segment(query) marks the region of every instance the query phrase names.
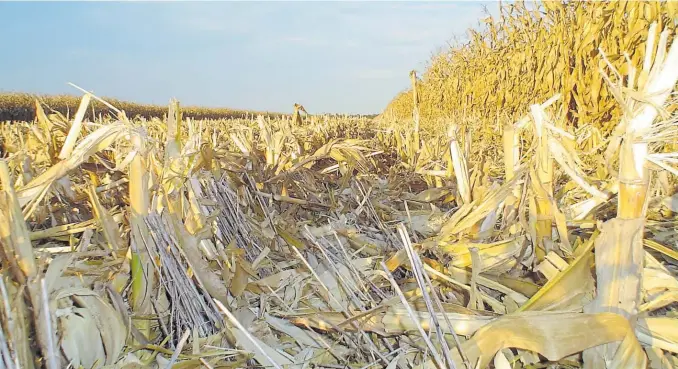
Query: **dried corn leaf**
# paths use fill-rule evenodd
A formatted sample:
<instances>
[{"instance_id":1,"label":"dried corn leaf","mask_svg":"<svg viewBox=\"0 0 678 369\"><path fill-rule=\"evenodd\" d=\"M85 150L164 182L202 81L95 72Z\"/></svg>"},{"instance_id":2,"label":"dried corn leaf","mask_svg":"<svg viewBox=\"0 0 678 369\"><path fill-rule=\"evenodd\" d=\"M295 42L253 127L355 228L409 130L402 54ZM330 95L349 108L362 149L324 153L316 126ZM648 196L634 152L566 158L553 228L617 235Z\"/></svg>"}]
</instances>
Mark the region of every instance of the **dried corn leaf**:
<instances>
[{"instance_id":1,"label":"dried corn leaf","mask_svg":"<svg viewBox=\"0 0 678 369\"><path fill-rule=\"evenodd\" d=\"M126 125L122 123L115 123L102 127L83 138L73 151L69 158L61 161L54 165L17 191L17 195L22 206L35 199L39 198L40 194L45 192L54 182L84 162L92 155L108 147L128 133L128 129Z\"/></svg>"},{"instance_id":2,"label":"dried corn leaf","mask_svg":"<svg viewBox=\"0 0 678 369\"><path fill-rule=\"evenodd\" d=\"M454 235L472 226L482 219L499 206L513 190L522 178L523 171L519 170L516 174L515 177L505 183L501 186L484 197L483 201L477 204L476 205L473 210L456 223L449 221L442 227L440 234L443 236Z\"/></svg>"},{"instance_id":3,"label":"dried corn leaf","mask_svg":"<svg viewBox=\"0 0 678 369\"><path fill-rule=\"evenodd\" d=\"M627 349L619 352L608 368L625 369L646 367L646 357L626 319L619 315L610 313L590 314L562 313L523 313L502 317L480 329L470 340L462 343L462 350L472 363L479 362L478 367L485 368L492 360L498 351L507 348L517 348L537 352L553 362L578 352L610 342L623 341L623 347ZM460 368L463 364L456 350L452 350L456 365ZM426 361L421 368L434 368L432 361Z\"/></svg>"}]
</instances>

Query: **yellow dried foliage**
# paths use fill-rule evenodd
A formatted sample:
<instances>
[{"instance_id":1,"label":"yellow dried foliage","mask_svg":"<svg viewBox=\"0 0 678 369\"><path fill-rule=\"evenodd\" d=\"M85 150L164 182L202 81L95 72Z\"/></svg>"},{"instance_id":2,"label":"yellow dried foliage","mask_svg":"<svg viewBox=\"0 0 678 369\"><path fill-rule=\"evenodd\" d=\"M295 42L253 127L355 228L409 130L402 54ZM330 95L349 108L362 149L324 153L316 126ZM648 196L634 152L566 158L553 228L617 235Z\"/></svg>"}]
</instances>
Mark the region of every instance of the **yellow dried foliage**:
<instances>
[{"instance_id":1,"label":"yellow dried foliage","mask_svg":"<svg viewBox=\"0 0 678 369\"><path fill-rule=\"evenodd\" d=\"M35 103L36 97L50 109L46 113L57 112L64 116L69 115L73 117L78 109L81 100L80 96L64 95L38 96L22 93L0 93L0 121L32 121L37 115ZM236 118L261 114L278 117L283 114L271 112L256 112L226 108L215 108L195 106L182 107L184 116L196 119L215 119ZM130 117L138 116L147 118L156 117L161 117L167 114L167 106L144 104L105 98L110 104L123 111ZM111 111L103 104L94 100L86 113L88 117L101 115L106 116Z\"/></svg>"},{"instance_id":2,"label":"yellow dried foliage","mask_svg":"<svg viewBox=\"0 0 678 369\"><path fill-rule=\"evenodd\" d=\"M571 122L591 123L604 132L609 132L621 116L622 108L615 101L600 72L606 65L601 50L622 75L628 74L627 57L635 67L643 63L649 25L656 21L658 30L669 29L671 34L669 40L675 36L678 11L675 1L622 1L618 2L548 1L539 2L537 7L519 1L502 6L499 20L491 16L484 19L484 29L470 31L469 41L441 52L432 58L430 65L417 84L420 116L423 124L434 127L440 117L480 117L482 125L495 127L497 119L515 120L528 111L531 104L543 101L558 93L563 95L556 109ZM412 92L408 91L396 96L384 111L383 116L401 120L410 118L413 110ZM648 75L639 74L639 85Z\"/></svg>"}]
</instances>

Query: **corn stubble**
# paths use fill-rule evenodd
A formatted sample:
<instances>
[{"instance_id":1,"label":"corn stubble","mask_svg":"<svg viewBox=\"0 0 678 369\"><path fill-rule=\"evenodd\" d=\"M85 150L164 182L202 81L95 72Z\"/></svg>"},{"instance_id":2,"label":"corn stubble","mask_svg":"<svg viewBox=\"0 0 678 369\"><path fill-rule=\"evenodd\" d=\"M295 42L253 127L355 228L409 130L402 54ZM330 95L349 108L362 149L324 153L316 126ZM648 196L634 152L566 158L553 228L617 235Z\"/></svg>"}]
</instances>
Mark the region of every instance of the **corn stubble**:
<instances>
[{"instance_id":1,"label":"corn stubble","mask_svg":"<svg viewBox=\"0 0 678 369\"><path fill-rule=\"evenodd\" d=\"M185 116L178 101L172 101L164 118L127 118L126 111L86 91L72 120L35 102L35 121L1 125L7 156L0 164L0 228L2 265L0 283L0 368L236 368L257 365L279 368L539 368L678 368L678 265L675 182L678 130L674 90L678 76L678 47L674 42L676 6L672 3L541 3L539 13L516 3L503 7L502 18L452 55L438 55L421 80L410 73L414 96L399 97L376 119L313 115L296 103L293 116L198 120ZM109 115L93 116L84 113L93 102L112 108ZM580 29L583 38L569 40L563 29Z\"/></svg>"}]
</instances>

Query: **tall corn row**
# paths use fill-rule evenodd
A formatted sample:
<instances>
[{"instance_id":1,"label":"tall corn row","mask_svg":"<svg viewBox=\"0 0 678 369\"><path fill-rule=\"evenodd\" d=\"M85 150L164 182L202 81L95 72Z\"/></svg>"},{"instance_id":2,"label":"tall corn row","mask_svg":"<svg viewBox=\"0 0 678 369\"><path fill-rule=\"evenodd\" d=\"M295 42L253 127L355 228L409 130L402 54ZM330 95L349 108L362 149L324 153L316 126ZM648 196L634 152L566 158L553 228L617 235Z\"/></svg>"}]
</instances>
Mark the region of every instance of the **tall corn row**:
<instances>
[{"instance_id":1,"label":"tall corn row","mask_svg":"<svg viewBox=\"0 0 678 369\"><path fill-rule=\"evenodd\" d=\"M0 121L10 120L17 121L31 121L38 117L35 107L36 95L24 93L0 93ZM251 112L226 108L212 108L196 106L184 107L185 116L195 119L236 119L244 117ZM132 117L139 116L148 118L161 117L167 113L166 106L141 104L109 98L105 98L105 101L118 108L125 111L127 115ZM50 95L48 96L38 96L39 100L51 109L65 116L77 110L82 101L81 97L68 95ZM93 120L102 115L105 116L109 111L109 107L99 101L92 101L84 115L88 119ZM259 113L274 118L280 118L285 114L270 112Z\"/></svg>"},{"instance_id":2,"label":"tall corn row","mask_svg":"<svg viewBox=\"0 0 678 369\"><path fill-rule=\"evenodd\" d=\"M500 20L488 17L482 30L472 32L470 42L443 51L434 57L418 84L416 95L418 99L422 124L431 124L453 112L462 112L487 118L486 125L493 125L495 116L506 114L514 119L528 109L534 101L543 101L557 93L561 93L562 117L572 122L592 122L606 134L621 117L622 111L604 82L598 70L604 63L598 48L605 50L612 65L622 73L628 73L625 52L634 65L640 65L647 40L646 30L653 21L669 31L669 40L676 34L676 25L673 20L678 14L678 6L673 1L567 2L543 1L532 11L521 2L502 5ZM413 110L411 92L397 95L386 109L385 114L403 120L408 118Z\"/></svg>"}]
</instances>

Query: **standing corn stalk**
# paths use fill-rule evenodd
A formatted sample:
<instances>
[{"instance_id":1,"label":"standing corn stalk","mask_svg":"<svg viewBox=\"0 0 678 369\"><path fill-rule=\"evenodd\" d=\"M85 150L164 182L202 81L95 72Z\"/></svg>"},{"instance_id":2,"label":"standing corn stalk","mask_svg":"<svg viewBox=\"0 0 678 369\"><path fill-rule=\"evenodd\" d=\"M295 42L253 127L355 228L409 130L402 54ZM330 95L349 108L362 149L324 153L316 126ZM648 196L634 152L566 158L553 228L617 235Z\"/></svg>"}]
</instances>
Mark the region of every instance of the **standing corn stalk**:
<instances>
[{"instance_id":1,"label":"standing corn stalk","mask_svg":"<svg viewBox=\"0 0 678 369\"><path fill-rule=\"evenodd\" d=\"M304 112L304 113L308 114L303 106L297 103L294 104L294 109L293 113L292 122L294 125L299 126L302 124L302 120L300 112Z\"/></svg>"},{"instance_id":2,"label":"standing corn stalk","mask_svg":"<svg viewBox=\"0 0 678 369\"><path fill-rule=\"evenodd\" d=\"M183 174L186 170L186 166L181 156L182 139L181 134L182 114L179 102L173 98L169 105L167 125L167 133L163 172L163 187L166 200L178 209L182 209L183 203L180 198L180 195L183 184L183 180L179 174Z\"/></svg>"},{"instance_id":3,"label":"standing corn stalk","mask_svg":"<svg viewBox=\"0 0 678 369\"><path fill-rule=\"evenodd\" d=\"M167 133L165 153L165 158L166 164L168 164L176 159L180 156L181 144L181 126L182 116L179 102L175 99L170 100L167 123Z\"/></svg>"},{"instance_id":4,"label":"standing corn stalk","mask_svg":"<svg viewBox=\"0 0 678 369\"><path fill-rule=\"evenodd\" d=\"M457 138L457 126L454 124L449 127L448 134L450 141L450 152L459 194L464 204L471 204L471 191L466 159L465 155L462 151Z\"/></svg>"},{"instance_id":5,"label":"standing corn stalk","mask_svg":"<svg viewBox=\"0 0 678 369\"><path fill-rule=\"evenodd\" d=\"M72 152L75 146L77 139L81 133L82 125L91 97L90 93L86 93L83 97L80 104L75 116L73 123L69 131L58 158L63 160L68 159Z\"/></svg>"},{"instance_id":6,"label":"standing corn stalk","mask_svg":"<svg viewBox=\"0 0 678 369\"><path fill-rule=\"evenodd\" d=\"M520 164L520 147L519 134L520 130L531 122L534 126L536 145L536 153L534 161L535 167L532 168L530 178L531 186L535 196L529 200L530 204L531 229L535 253L539 261L543 260L547 246L552 237L552 227L554 220L552 205L553 191L553 158L548 146L549 138L544 114L544 110L560 99L561 94L557 94L541 104L531 105L531 114L523 117L513 125L508 125L504 128L503 141L505 172L507 182L515 177L515 168ZM521 195L520 188L516 187L507 202L506 215L511 218L511 210L518 206ZM507 219L507 224L511 223Z\"/></svg>"},{"instance_id":7,"label":"standing corn stalk","mask_svg":"<svg viewBox=\"0 0 678 369\"><path fill-rule=\"evenodd\" d=\"M154 278L152 261L145 242L150 239L145 219L148 215L150 205L148 189L149 176L144 141L139 133L134 133L132 137L132 142L137 151L130 168L129 179L130 214L132 266L131 270L132 278L132 290L131 299L135 315L141 319L137 321L137 326L142 333L149 337L150 333L150 325L145 316L152 314L152 295L154 288Z\"/></svg>"},{"instance_id":8,"label":"standing corn stalk","mask_svg":"<svg viewBox=\"0 0 678 369\"><path fill-rule=\"evenodd\" d=\"M52 327L52 315L49 310L48 303L43 296L43 287L41 283L40 273L33 250L28 229L19 203L17 194L14 189L8 166L6 161L0 159L0 181L3 187L0 215L0 239L5 248L4 254L19 270L15 272L27 286L28 294L31 303L37 336L37 340L48 369L58 369L58 361L55 336ZM29 368L33 363L19 363ZM9 259L15 257L15 262Z\"/></svg>"},{"instance_id":9,"label":"standing corn stalk","mask_svg":"<svg viewBox=\"0 0 678 369\"><path fill-rule=\"evenodd\" d=\"M509 123L504 126L503 135L504 160L505 170L505 181L510 181L515 175L515 169L518 165L520 160L520 147L519 138L512 123ZM517 207L520 197L520 189L517 185L514 189L512 194L507 197L504 214L505 224L511 224L517 215Z\"/></svg>"},{"instance_id":10,"label":"standing corn stalk","mask_svg":"<svg viewBox=\"0 0 678 369\"><path fill-rule=\"evenodd\" d=\"M419 99L417 88L417 78L416 71L412 70L410 73L410 77L412 86L413 96L413 112L414 130L413 134L414 148L414 152L415 154L419 151L420 147L420 138L419 134L420 124Z\"/></svg>"},{"instance_id":11,"label":"standing corn stalk","mask_svg":"<svg viewBox=\"0 0 678 369\"><path fill-rule=\"evenodd\" d=\"M678 46L674 43L666 53L668 31L662 32L653 63L652 58L654 51L654 39L656 24L652 24L646 46L645 60L641 75L647 76L647 82L639 87L645 98L637 103L630 101L620 101L621 89L611 86L621 103L626 105L626 113L619 124L624 133L623 142L620 148L619 171L619 192L617 217L605 223L595 245L595 257L597 280L597 298L585 309L589 312L611 312L619 314L627 318L633 327L636 321L641 297L641 278L644 265L643 237L649 184L649 172L645 161L649 159L648 142L643 137L652 127L661 107L665 104L678 80ZM611 343L584 351L585 368L594 368L613 367L619 358L617 352L622 353L631 345L639 345L635 336L628 337L621 343ZM634 74L633 66L629 65L631 86L633 86Z\"/></svg>"},{"instance_id":12,"label":"standing corn stalk","mask_svg":"<svg viewBox=\"0 0 678 369\"><path fill-rule=\"evenodd\" d=\"M535 170L536 177L531 176L532 187L536 197L531 201L536 212L536 233L535 252L538 260L542 261L549 250L549 242L552 237L552 227L554 219L553 212L551 205L551 199L553 196L553 160L548 148L548 139L546 130L544 126L543 109L537 104L531 106L531 112L534 123L536 143Z\"/></svg>"}]
</instances>

